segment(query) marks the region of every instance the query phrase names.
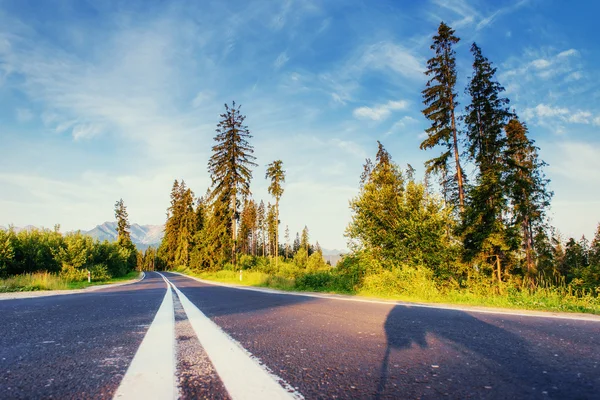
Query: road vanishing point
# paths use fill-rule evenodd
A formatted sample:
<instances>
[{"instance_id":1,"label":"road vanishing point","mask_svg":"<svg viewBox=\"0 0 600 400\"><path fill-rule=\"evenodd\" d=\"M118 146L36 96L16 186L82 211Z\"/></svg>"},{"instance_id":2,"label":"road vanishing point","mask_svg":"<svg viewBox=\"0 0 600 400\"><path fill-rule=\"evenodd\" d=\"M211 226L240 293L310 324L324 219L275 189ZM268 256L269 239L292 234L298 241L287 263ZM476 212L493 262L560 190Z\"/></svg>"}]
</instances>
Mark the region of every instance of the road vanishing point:
<instances>
[{"instance_id":1,"label":"road vanishing point","mask_svg":"<svg viewBox=\"0 0 600 400\"><path fill-rule=\"evenodd\" d=\"M600 317L588 316L458 309L323 295L284 293L266 289L232 287L208 283L174 273L147 272L142 280L135 283L72 294L0 300L0 399L27 399L171 399L180 398L241 399L440 399L600 399Z\"/></svg>"}]
</instances>

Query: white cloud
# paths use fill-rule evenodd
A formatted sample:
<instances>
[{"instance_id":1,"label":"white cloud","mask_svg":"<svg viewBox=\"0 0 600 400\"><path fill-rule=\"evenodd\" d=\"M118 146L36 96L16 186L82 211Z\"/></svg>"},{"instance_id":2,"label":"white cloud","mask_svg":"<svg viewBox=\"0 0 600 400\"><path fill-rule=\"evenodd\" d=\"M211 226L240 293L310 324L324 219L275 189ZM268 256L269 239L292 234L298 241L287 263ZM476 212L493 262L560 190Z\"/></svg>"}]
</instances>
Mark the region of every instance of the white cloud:
<instances>
[{"instance_id":1,"label":"white cloud","mask_svg":"<svg viewBox=\"0 0 600 400\"><path fill-rule=\"evenodd\" d=\"M597 126L600 126L600 116L596 117L595 117L593 121L593 124Z\"/></svg>"},{"instance_id":2,"label":"white cloud","mask_svg":"<svg viewBox=\"0 0 600 400\"><path fill-rule=\"evenodd\" d=\"M543 59L538 59L533 61L532 60L531 65L534 67L538 69L543 69L549 67L551 64L551 62L547 60Z\"/></svg>"},{"instance_id":3,"label":"white cloud","mask_svg":"<svg viewBox=\"0 0 600 400\"><path fill-rule=\"evenodd\" d=\"M525 109L523 114L526 119L530 119L534 117L541 118L553 117L562 116L569 114L569 110L567 108L559 107L554 107L544 104L539 104L533 108L529 108Z\"/></svg>"},{"instance_id":4,"label":"white cloud","mask_svg":"<svg viewBox=\"0 0 600 400\"><path fill-rule=\"evenodd\" d=\"M86 123L82 124L78 124L73 127L72 132L73 137L75 140L88 139L100 134L103 130L102 126L98 124L90 123Z\"/></svg>"},{"instance_id":5,"label":"white cloud","mask_svg":"<svg viewBox=\"0 0 600 400\"><path fill-rule=\"evenodd\" d=\"M588 111L578 111L566 117L567 121L567 122L583 124L589 124L591 120L592 116L592 114Z\"/></svg>"},{"instance_id":6,"label":"white cloud","mask_svg":"<svg viewBox=\"0 0 600 400\"><path fill-rule=\"evenodd\" d=\"M425 69L422 60L411 51L398 44L390 42L380 42L366 47L363 52L356 67L362 69L369 68L373 69L390 70L394 72L410 78L416 77L423 79Z\"/></svg>"},{"instance_id":7,"label":"white cloud","mask_svg":"<svg viewBox=\"0 0 600 400\"><path fill-rule=\"evenodd\" d=\"M575 49L569 49L559 53L557 56L559 58L563 58L573 56L578 56L579 54L579 52Z\"/></svg>"},{"instance_id":8,"label":"white cloud","mask_svg":"<svg viewBox=\"0 0 600 400\"><path fill-rule=\"evenodd\" d=\"M564 107L556 107L542 103L532 108L526 108L523 113L524 119L533 119L537 124L545 126L553 126L556 133L560 133L564 132L564 127L556 124L556 121L568 123L583 124L600 124L600 117L594 117L592 112L584 110L574 110Z\"/></svg>"},{"instance_id":9,"label":"white cloud","mask_svg":"<svg viewBox=\"0 0 600 400\"><path fill-rule=\"evenodd\" d=\"M275 69L279 69L285 65L289 60L290 59L286 52L281 52L283 53L280 53L274 62L274 67Z\"/></svg>"},{"instance_id":10,"label":"white cloud","mask_svg":"<svg viewBox=\"0 0 600 400\"><path fill-rule=\"evenodd\" d=\"M392 111L402 110L407 108L408 102L401 100L399 101L390 101L384 104L380 104L373 107L369 107L365 106L357 108L353 111L353 115L357 118L362 119L370 119L376 121L381 121L386 119L390 115Z\"/></svg>"}]
</instances>

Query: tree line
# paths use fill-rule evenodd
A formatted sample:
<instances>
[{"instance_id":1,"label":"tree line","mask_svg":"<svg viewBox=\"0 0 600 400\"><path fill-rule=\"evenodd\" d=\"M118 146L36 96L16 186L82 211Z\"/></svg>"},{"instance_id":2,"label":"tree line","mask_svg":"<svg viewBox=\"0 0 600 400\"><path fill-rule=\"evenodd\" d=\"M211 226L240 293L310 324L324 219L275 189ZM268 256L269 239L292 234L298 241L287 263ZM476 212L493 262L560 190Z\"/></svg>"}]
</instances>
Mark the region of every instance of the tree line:
<instances>
[{"instance_id":1,"label":"tree line","mask_svg":"<svg viewBox=\"0 0 600 400\"><path fill-rule=\"evenodd\" d=\"M294 242L290 243L289 230L286 225L284 244L279 241L279 203L284 191L285 173L282 160L275 160L266 166L265 177L269 183L268 192L273 198L267 202L253 199L250 187L256 160L253 155L254 149L249 140L253 137L244 122L246 116L241 113L240 107L233 102L231 106L225 103L225 111L220 117L207 169L211 179L211 185L203 196L196 198L194 193L183 180L175 180L172 186L163 240L157 250L148 249L144 257L153 260L169 270L187 266L197 271L216 271L224 268L229 269L248 268L268 260L274 271L279 271L280 263L293 260L294 266L302 269L308 266L310 257L315 254L311 262L314 270L325 266L319 244L309 244L309 232L306 225L301 233L297 233Z\"/></svg>"},{"instance_id":2,"label":"tree line","mask_svg":"<svg viewBox=\"0 0 600 400\"><path fill-rule=\"evenodd\" d=\"M71 281L82 281L86 279L89 270L92 280L104 280L109 278L122 276L136 269L138 261L138 252L130 237L127 209L122 199L115 203L115 216L117 220L117 242L111 242L106 241L101 242L87 235L76 232L61 234L59 224L52 229L34 229L17 232L11 227L6 231L0 230L0 278L27 273L33 273L43 271L59 274Z\"/></svg>"},{"instance_id":3,"label":"tree line","mask_svg":"<svg viewBox=\"0 0 600 400\"><path fill-rule=\"evenodd\" d=\"M464 91L467 103L463 112L459 111L455 46L460 40L452 29L442 21L431 45L433 55L427 62L427 82L422 94L424 107L422 113L431 124L426 130L427 136L420 145L421 150L440 149L438 153L425 162L425 179L416 183L412 166L404 170L393 162L381 143L374 163L367 159L360 182L360 193L351 203L353 218L346 232L354 256L366 264L374 260L382 269L400 266L422 266L432 269L437 278L465 282L475 275L493 280L499 283L519 279L532 285L541 279L554 282L570 282L574 280L591 288L600 285L597 258L581 255L570 271L566 266L574 256L564 256L561 241L548 221L547 212L553 194L548 188L549 181L544 174L545 163L538 156L538 148L530 137L527 126L510 107L510 100L503 96L504 89L496 78L496 69L476 43L471 44L472 68L469 82ZM438 178L440 198L432 188L431 177ZM571 239L568 245L572 250L587 247ZM600 237L597 232L591 247L597 249L600 245ZM470 174L466 173L465 164L472 166Z\"/></svg>"}]
</instances>

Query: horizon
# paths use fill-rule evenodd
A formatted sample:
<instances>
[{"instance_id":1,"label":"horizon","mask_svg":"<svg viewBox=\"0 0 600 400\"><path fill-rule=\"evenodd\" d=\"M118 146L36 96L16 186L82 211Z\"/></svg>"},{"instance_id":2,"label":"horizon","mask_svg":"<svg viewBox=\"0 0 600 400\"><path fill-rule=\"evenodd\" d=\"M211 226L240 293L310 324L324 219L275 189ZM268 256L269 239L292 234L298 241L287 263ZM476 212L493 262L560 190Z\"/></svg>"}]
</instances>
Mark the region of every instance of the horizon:
<instances>
[{"instance_id":1,"label":"horizon","mask_svg":"<svg viewBox=\"0 0 600 400\"><path fill-rule=\"evenodd\" d=\"M341 2L288 1L280 4L262 1L194 4L129 1L113 6L66 0L36 3L35 8L22 1L0 1L0 113L3 123L0 157L0 226L61 226L62 232L95 228L99 221L112 221L115 201L123 197L132 223L163 226L173 180L182 179L200 197L211 183L206 167L223 103L241 103L257 158L251 189L255 200L273 201L267 193L266 164L280 158L287 173L280 209L280 238L288 225L292 237L306 225L312 241L328 249L348 249L343 233L350 220L349 200L358 194L360 175L365 158L374 158L379 139L400 166L412 165L422 179L424 161L437 153L418 149L428 123L421 113L426 61L432 55L428 45L441 20L445 20L462 40L457 46L458 98L462 108L469 102L463 91L471 72L469 47L474 40L498 70L496 77L539 148L553 195L549 221L565 238L592 238L600 219L600 84L595 78L600 52L592 34L595 11L600 11L600 4L590 1L577 7L534 0L488 2L472 0L443 1L435 0L413 4Z\"/></svg>"}]
</instances>

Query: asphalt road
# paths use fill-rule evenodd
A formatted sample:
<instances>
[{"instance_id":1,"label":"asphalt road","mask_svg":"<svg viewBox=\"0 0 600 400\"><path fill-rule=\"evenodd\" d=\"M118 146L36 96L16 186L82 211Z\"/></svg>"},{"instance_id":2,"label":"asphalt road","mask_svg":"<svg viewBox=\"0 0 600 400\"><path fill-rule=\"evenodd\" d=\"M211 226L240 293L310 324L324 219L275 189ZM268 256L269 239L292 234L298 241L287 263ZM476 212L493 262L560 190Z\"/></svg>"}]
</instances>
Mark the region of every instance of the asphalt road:
<instances>
[{"instance_id":1,"label":"asphalt road","mask_svg":"<svg viewBox=\"0 0 600 400\"><path fill-rule=\"evenodd\" d=\"M160 339L166 343L175 342L175 394L182 398L269 398L291 396L308 398L379 398L600 399L600 320L561 319L476 312L259 292L205 284L176 274L163 273L176 289L173 293L174 325L171 338ZM91 293L0 301L0 398L112 398L134 368L128 369L146 348L159 352L158 347L140 345L150 331L168 286L159 274L149 272L142 282ZM220 341L219 335L227 335L244 347L244 352L231 340ZM281 392L266 392L274 381Z\"/></svg>"}]
</instances>

